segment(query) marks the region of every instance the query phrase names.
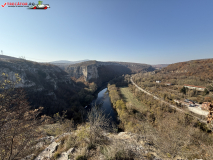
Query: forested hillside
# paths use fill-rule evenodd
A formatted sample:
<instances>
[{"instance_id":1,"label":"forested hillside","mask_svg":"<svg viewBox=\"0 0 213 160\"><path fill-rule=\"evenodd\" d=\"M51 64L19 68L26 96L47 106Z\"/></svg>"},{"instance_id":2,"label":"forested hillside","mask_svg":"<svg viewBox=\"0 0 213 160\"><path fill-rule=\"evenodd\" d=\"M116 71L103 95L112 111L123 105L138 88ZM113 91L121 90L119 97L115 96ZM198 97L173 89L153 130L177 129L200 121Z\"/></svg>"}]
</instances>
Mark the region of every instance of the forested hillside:
<instances>
[{"instance_id":1,"label":"forested hillside","mask_svg":"<svg viewBox=\"0 0 213 160\"><path fill-rule=\"evenodd\" d=\"M193 160L197 158L207 159L211 159L212 155L212 145L213 139L211 131L206 124L202 123L195 118L189 114L183 113L170 107L168 104L163 103L159 100L154 99L153 97L139 90L134 85L130 83L130 75L119 77L114 79L109 83L108 88L111 101L119 116L121 122L119 126L126 132L137 133L145 136L149 142L149 146L153 152L157 153L164 159L191 159ZM136 76L137 82L143 81L143 79L137 79L137 74ZM149 89L148 85L145 89ZM159 91L159 87L155 89Z\"/></svg>"},{"instance_id":2,"label":"forested hillside","mask_svg":"<svg viewBox=\"0 0 213 160\"><path fill-rule=\"evenodd\" d=\"M184 62L177 63L168 65L167 67L163 68L161 72L159 73L164 73L168 72L172 73L176 73L176 75L191 76L199 77L199 78L203 80L208 79L213 79L213 59L205 59L203 60L195 60Z\"/></svg>"},{"instance_id":3,"label":"forested hillside","mask_svg":"<svg viewBox=\"0 0 213 160\"><path fill-rule=\"evenodd\" d=\"M210 101L213 100L213 92L212 94L213 88L213 59L206 59L204 60L195 60L191 61L172 64L160 70L150 73L143 73L145 74L140 73L133 76L134 82L141 87L151 92L156 95L173 103L175 99L180 99L184 100L184 98L188 98L197 102L201 104L206 101ZM183 89L184 85L191 85L205 88L205 90L201 91L193 89L184 88ZM160 81L157 84L156 81Z\"/></svg>"}]
</instances>

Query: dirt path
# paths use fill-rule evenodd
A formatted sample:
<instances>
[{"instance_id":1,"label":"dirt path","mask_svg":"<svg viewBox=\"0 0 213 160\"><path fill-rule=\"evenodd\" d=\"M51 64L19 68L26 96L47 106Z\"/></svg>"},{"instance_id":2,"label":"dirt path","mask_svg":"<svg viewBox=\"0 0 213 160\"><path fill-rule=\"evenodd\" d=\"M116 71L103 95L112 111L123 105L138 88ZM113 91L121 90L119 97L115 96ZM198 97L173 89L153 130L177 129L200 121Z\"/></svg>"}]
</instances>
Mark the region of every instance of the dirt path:
<instances>
[{"instance_id":1,"label":"dirt path","mask_svg":"<svg viewBox=\"0 0 213 160\"><path fill-rule=\"evenodd\" d=\"M169 103L160 98L159 98L156 96L150 93L143 89L133 82L132 77L130 78L132 79L130 79L133 85L134 85L141 91L153 97L154 99L159 100L163 103L167 104L168 105L172 108L174 108L178 111L182 112L186 114L188 114L199 120L199 121L207 124L207 122L201 119L200 118L188 113L188 112L185 111L173 105L172 105Z\"/></svg>"}]
</instances>

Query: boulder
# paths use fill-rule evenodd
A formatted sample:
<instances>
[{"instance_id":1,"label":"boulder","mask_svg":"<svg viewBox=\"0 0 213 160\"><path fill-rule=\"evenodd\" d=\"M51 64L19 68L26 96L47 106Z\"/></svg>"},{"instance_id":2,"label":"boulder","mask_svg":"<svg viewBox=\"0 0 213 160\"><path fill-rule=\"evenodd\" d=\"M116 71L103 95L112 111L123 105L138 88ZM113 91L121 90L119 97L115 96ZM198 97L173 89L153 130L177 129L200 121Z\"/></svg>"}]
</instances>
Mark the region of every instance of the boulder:
<instances>
[{"instance_id":1,"label":"boulder","mask_svg":"<svg viewBox=\"0 0 213 160\"><path fill-rule=\"evenodd\" d=\"M41 152L35 160L43 160L46 159L44 160L52 158L53 155L57 148L60 143L54 142L52 142L46 149Z\"/></svg>"}]
</instances>

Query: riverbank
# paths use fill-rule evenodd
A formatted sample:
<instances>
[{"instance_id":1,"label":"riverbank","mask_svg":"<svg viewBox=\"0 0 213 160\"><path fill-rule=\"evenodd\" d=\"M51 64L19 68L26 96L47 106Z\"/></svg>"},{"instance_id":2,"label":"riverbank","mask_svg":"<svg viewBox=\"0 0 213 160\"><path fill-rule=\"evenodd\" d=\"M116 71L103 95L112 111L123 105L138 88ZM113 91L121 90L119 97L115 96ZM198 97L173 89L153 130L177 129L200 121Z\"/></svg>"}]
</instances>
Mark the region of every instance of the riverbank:
<instances>
[{"instance_id":1,"label":"riverbank","mask_svg":"<svg viewBox=\"0 0 213 160\"><path fill-rule=\"evenodd\" d=\"M128 101L127 103L127 98L124 97L129 95L122 95L120 91L120 88L116 87L116 85L108 85L109 94L113 108L117 111L120 121L119 127L125 131L128 132L138 133L142 133L141 130L142 129L144 124L141 123L145 114L146 114L146 110L145 109L144 112L137 111L139 110L133 105L136 102L132 101ZM144 123L146 123L145 121ZM142 104L141 105L142 107Z\"/></svg>"},{"instance_id":2,"label":"riverbank","mask_svg":"<svg viewBox=\"0 0 213 160\"><path fill-rule=\"evenodd\" d=\"M88 112L93 108L91 107L99 106L99 109L101 109L103 114L107 117L106 118L110 119L110 121L116 125L120 124L119 123L118 119L117 118L117 113L114 109L111 103L108 91L106 87L105 88L98 92L95 99L93 99L93 101L86 107L86 111Z\"/></svg>"},{"instance_id":3,"label":"riverbank","mask_svg":"<svg viewBox=\"0 0 213 160\"><path fill-rule=\"evenodd\" d=\"M170 159L175 159L179 158L190 159L209 157L208 155L202 156L193 151L202 151L201 147L198 142L203 144L203 146L209 147L210 142L213 142L213 138L212 134L208 134L206 128L200 124L197 120L192 118L188 114L183 114L172 109L166 105L159 103L151 97L141 92L133 85L129 84L129 87L118 87L114 84L110 84L112 85L108 85L109 94L114 107L118 113L121 122L120 126L122 126L125 132L136 133L142 135L147 135L151 146L156 148L156 152L162 157Z\"/></svg>"}]
</instances>

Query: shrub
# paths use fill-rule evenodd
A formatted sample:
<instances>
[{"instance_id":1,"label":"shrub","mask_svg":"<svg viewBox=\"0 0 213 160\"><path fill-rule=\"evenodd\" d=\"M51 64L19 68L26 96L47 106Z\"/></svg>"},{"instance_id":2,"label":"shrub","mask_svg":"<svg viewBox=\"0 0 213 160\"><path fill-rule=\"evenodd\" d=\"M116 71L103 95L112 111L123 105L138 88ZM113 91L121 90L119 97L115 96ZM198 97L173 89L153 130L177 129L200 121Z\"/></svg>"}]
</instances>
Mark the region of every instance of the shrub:
<instances>
[{"instance_id":1,"label":"shrub","mask_svg":"<svg viewBox=\"0 0 213 160\"><path fill-rule=\"evenodd\" d=\"M76 160L87 160L87 157L84 155L81 155L77 156Z\"/></svg>"}]
</instances>

